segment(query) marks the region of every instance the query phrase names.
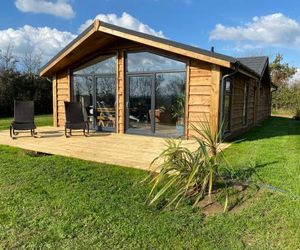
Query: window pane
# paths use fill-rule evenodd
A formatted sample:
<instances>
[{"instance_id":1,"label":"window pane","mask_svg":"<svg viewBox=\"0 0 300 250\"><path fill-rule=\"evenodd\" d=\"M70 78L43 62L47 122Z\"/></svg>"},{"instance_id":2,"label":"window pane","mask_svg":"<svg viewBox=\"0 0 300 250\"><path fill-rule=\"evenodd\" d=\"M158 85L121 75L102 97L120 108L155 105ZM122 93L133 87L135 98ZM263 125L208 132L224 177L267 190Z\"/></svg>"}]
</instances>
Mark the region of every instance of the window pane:
<instances>
[{"instance_id":1,"label":"window pane","mask_svg":"<svg viewBox=\"0 0 300 250\"><path fill-rule=\"evenodd\" d=\"M116 57L114 56L109 55L105 56L102 56L95 59L85 64L74 71L73 74L87 75L88 74L92 75L109 74L115 74L116 68Z\"/></svg>"},{"instance_id":2,"label":"window pane","mask_svg":"<svg viewBox=\"0 0 300 250\"><path fill-rule=\"evenodd\" d=\"M185 71L186 67L186 64L182 62L174 60L148 52L137 52L135 53L128 53L127 56L127 72L150 72L161 71L180 70Z\"/></svg>"},{"instance_id":3,"label":"window pane","mask_svg":"<svg viewBox=\"0 0 300 250\"><path fill-rule=\"evenodd\" d=\"M129 128L130 128L145 134L151 132L151 117L150 119L151 111L151 97L152 91L153 78L148 76L133 76L129 78Z\"/></svg>"},{"instance_id":4,"label":"window pane","mask_svg":"<svg viewBox=\"0 0 300 250\"><path fill-rule=\"evenodd\" d=\"M172 136L179 137L184 135L184 118L185 96L185 72L181 73L166 73L156 74L156 90L155 113L155 124L157 134L161 134L165 136Z\"/></svg>"},{"instance_id":5,"label":"window pane","mask_svg":"<svg viewBox=\"0 0 300 250\"><path fill-rule=\"evenodd\" d=\"M96 110L97 114L96 116L96 120L98 127L105 128L115 128L116 121L115 98L116 86L115 81L115 77L97 77L96 80Z\"/></svg>"},{"instance_id":6,"label":"window pane","mask_svg":"<svg viewBox=\"0 0 300 250\"><path fill-rule=\"evenodd\" d=\"M81 102L88 117L88 120L90 124L90 128L93 128L95 124L93 118L92 114L93 106L93 77L91 76L73 76L73 101L77 102Z\"/></svg>"},{"instance_id":7,"label":"window pane","mask_svg":"<svg viewBox=\"0 0 300 250\"><path fill-rule=\"evenodd\" d=\"M224 106L223 123L223 131L225 132L230 131L230 127L231 109L231 103L232 87L232 83L230 79L226 80L224 88L224 101L223 108Z\"/></svg>"}]
</instances>

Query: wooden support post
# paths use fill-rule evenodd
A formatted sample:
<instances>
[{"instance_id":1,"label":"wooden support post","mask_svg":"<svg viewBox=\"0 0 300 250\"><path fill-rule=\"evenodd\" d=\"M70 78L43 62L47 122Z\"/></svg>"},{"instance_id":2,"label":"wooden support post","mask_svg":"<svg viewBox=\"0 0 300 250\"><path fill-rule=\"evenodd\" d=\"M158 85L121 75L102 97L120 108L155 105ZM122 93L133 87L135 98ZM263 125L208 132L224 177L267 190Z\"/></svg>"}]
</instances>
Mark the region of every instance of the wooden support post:
<instances>
[{"instance_id":1,"label":"wooden support post","mask_svg":"<svg viewBox=\"0 0 300 250\"><path fill-rule=\"evenodd\" d=\"M185 139L189 140L189 103L190 85L190 59L187 64L186 71L186 85L185 102L185 121L184 119L185 123L185 129L184 133Z\"/></svg>"},{"instance_id":2,"label":"wooden support post","mask_svg":"<svg viewBox=\"0 0 300 250\"><path fill-rule=\"evenodd\" d=\"M212 75L211 76L211 100L210 119L210 126L212 131L217 131L219 128L219 122L220 102L220 93L221 75L221 71L220 66L214 65L212 65L211 70Z\"/></svg>"},{"instance_id":3,"label":"wooden support post","mask_svg":"<svg viewBox=\"0 0 300 250\"><path fill-rule=\"evenodd\" d=\"M52 90L53 100L52 98L53 102L53 126L56 127L57 127L57 79L56 74L54 77L53 75L52 82Z\"/></svg>"},{"instance_id":4,"label":"wooden support post","mask_svg":"<svg viewBox=\"0 0 300 250\"><path fill-rule=\"evenodd\" d=\"M117 132L123 134L125 131L125 74L125 65L124 50L118 50L117 61L117 120Z\"/></svg>"}]
</instances>

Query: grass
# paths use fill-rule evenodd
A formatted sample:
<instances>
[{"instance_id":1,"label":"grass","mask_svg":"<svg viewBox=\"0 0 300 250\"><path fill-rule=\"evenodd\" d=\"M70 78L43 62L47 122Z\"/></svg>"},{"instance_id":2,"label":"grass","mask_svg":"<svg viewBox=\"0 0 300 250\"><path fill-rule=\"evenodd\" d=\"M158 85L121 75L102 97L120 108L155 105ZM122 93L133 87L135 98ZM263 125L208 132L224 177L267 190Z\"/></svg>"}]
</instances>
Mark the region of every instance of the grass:
<instances>
[{"instance_id":1,"label":"grass","mask_svg":"<svg viewBox=\"0 0 300 250\"><path fill-rule=\"evenodd\" d=\"M37 127L40 126L51 126L52 124L52 116L51 114L47 115L49 114L45 115L39 115L35 116L35 122ZM0 130L5 130L9 129L9 127L13 119L14 118L0 118Z\"/></svg>"},{"instance_id":2,"label":"grass","mask_svg":"<svg viewBox=\"0 0 300 250\"><path fill-rule=\"evenodd\" d=\"M272 115L276 116L291 117L295 116L295 110L289 109L272 109Z\"/></svg>"},{"instance_id":3,"label":"grass","mask_svg":"<svg viewBox=\"0 0 300 250\"><path fill-rule=\"evenodd\" d=\"M276 187L279 191L267 188L261 189L257 196L247 201L242 210L236 213L226 213L204 218L188 204L184 204L174 211L162 211L157 207L149 207L145 205L145 199L150 187L138 183L147 175L144 171L103 164L89 162L58 156L36 156L19 149L0 146L0 248L48 248L71 249L76 248L121 249L297 249L300 245L300 230L299 226L300 216L300 123L287 118L272 118L260 127L254 128L224 151L234 168L241 168L254 165L260 175L268 185Z\"/></svg>"}]
</instances>

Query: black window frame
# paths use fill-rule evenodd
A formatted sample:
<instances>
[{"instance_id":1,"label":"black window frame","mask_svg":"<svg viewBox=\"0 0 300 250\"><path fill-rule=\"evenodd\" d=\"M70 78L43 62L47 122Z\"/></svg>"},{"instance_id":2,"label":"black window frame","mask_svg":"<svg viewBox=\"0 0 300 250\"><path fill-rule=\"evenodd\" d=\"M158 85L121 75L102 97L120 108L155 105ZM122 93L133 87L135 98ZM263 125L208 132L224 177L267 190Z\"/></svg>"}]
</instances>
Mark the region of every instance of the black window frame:
<instances>
[{"instance_id":1,"label":"black window frame","mask_svg":"<svg viewBox=\"0 0 300 250\"><path fill-rule=\"evenodd\" d=\"M184 132L183 137L188 136L185 134L187 123L186 119L186 115L187 109L186 111L187 91L187 85L188 81L187 78L189 61L175 57L149 49L135 49L133 50L128 50L124 51L124 56L125 60L124 67L125 81L124 86L125 84L125 129L126 133L131 134L137 134L134 132L130 131L129 127L128 114L128 109L127 111L128 103L128 99L127 101L129 91L127 85L130 77L132 76L134 77L146 75L153 75L154 79L154 89L156 89L156 75L166 73L185 73L185 82L184 101L185 99L184 106L184 114L183 118L184 124ZM184 70L156 70L131 72L127 70L128 68L128 54L141 53L146 52L173 60L186 64ZM160 135L156 135L155 127L155 123L150 125L153 127L151 129L153 133L149 136L159 137L163 137ZM153 98L154 108L155 104L156 93ZM145 136L148 136L148 134L141 134ZM155 120L153 116L152 118L153 122ZM154 115L154 112L151 113Z\"/></svg>"},{"instance_id":2,"label":"black window frame","mask_svg":"<svg viewBox=\"0 0 300 250\"><path fill-rule=\"evenodd\" d=\"M232 109L232 105L233 87L234 82L233 78L229 77L228 76L225 80L225 83L223 87L223 104L222 102L223 110L223 115L222 120L223 124L222 125L223 135L225 135L231 132L231 125ZM225 103L226 95L230 96L229 97L229 101L228 116L228 123L226 129L224 125L225 117ZM230 83L230 90L228 91L226 90L226 86L228 80Z\"/></svg>"}]
</instances>

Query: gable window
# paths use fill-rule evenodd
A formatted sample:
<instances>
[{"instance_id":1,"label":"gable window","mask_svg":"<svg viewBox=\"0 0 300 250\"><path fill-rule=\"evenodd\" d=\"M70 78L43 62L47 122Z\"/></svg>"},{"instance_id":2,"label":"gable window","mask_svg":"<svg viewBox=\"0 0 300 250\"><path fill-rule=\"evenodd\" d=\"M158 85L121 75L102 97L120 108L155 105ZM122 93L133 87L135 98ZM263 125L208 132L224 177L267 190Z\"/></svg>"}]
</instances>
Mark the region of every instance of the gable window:
<instances>
[{"instance_id":1,"label":"gable window","mask_svg":"<svg viewBox=\"0 0 300 250\"><path fill-rule=\"evenodd\" d=\"M247 125L247 116L248 100L249 85L246 81L246 83L244 83L244 89L243 104L243 125Z\"/></svg>"}]
</instances>

